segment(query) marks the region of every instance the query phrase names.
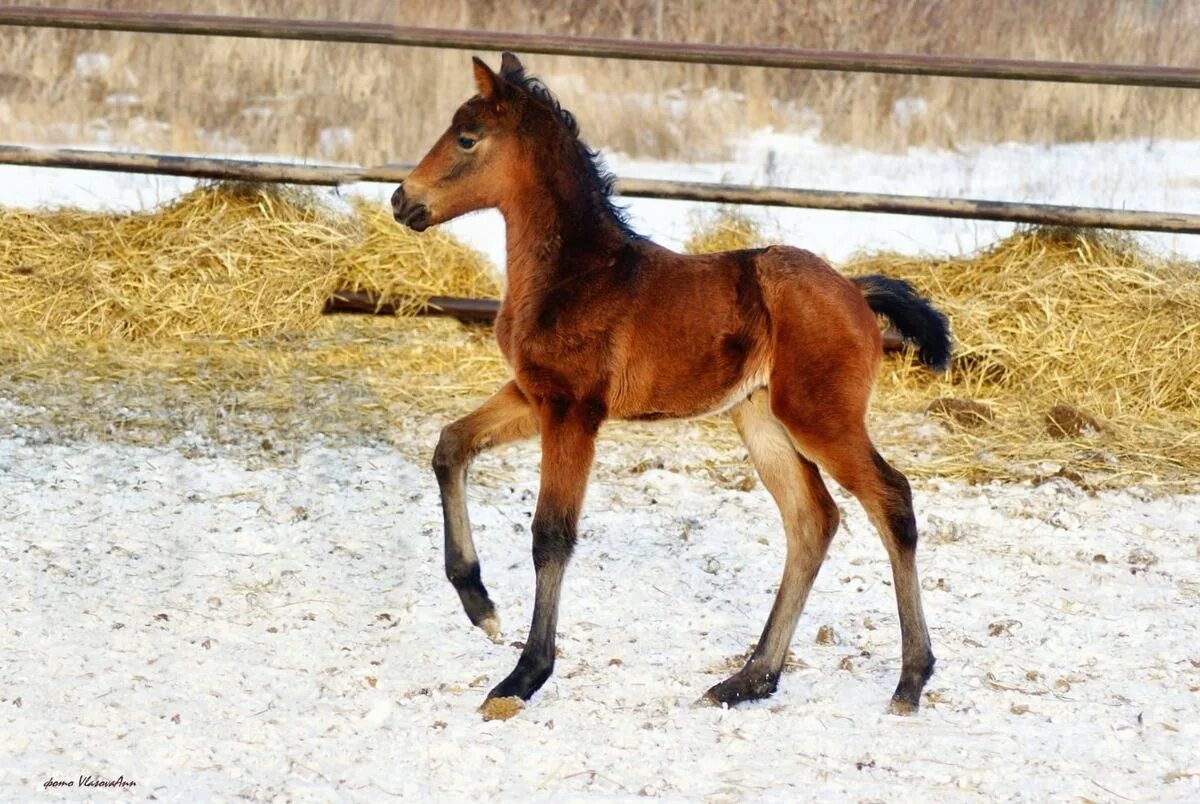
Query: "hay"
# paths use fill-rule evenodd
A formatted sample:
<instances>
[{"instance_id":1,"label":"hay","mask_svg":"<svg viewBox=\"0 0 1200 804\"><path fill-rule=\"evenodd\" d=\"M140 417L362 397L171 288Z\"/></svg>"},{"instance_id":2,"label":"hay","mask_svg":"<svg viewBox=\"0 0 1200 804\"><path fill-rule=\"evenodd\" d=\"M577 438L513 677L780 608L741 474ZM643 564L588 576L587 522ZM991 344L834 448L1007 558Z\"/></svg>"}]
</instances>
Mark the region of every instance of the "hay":
<instances>
[{"instance_id":1,"label":"hay","mask_svg":"<svg viewBox=\"0 0 1200 804\"><path fill-rule=\"evenodd\" d=\"M1103 473L1100 482L1190 483L1200 469L1200 265L1161 259L1141 250L1132 238L1104 232L1038 228L1021 231L973 257L953 259L913 258L890 254L860 256L845 267L849 274L883 273L912 282L947 312L954 330L957 355L945 376L931 376L910 359L887 361L877 384L876 406L883 411L911 410L936 397L966 398L986 405L993 417L979 427L949 427L927 467L935 473L969 477L1027 477L1056 467L1084 474ZM1088 426L1047 425L1068 407Z\"/></svg>"},{"instance_id":2,"label":"hay","mask_svg":"<svg viewBox=\"0 0 1200 804\"><path fill-rule=\"evenodd\" d=\"M683 242L683 251L690 254L704 254L758 247L767 244L759 225L739 211L737 207L721 205L710 213L699 213L692 216L693 233Z\"/></svg>"},{"instance_id":3,"label":"hay","mask_svg":"<svg viewBox=\"0 0 1200 804\"><path fill-rule=\"evenodd\" d=\"M191 337L242 338L312 330L320 319L324 303L334 290L345 286L387 292L403 307L415 308L431 295L496 294L497 286L482 258L447 236L436 232L418 235L396 225L383 210L358 202L350 214L338 213L306 191L229 183L202 187L156 211L133 215L0 209L0 288L7 325L63 334L153 341Z\"/></svg>"},{"instance_id":4,"label":"hay","mask_svg":"<svg viewBox=\"0 0 1200 804\"><path fill-rule=\"evenodd\" d=\"M387 208L356 198L352 204L356 216L362 223L363 237L340 258L338 264L339 288L366 291L395 302L398 315L413 314L429 296L440 295L476 298L497 298L502 291L495 275L487 269L480 255L437 230L417 235L398 225Z\"/></svg>"},{"instance_id":5,"label":"hay","mask_svg":"<svg viewBox=\"0 0 1200 804\"><path fill-rule=\"evenodd\" d=\"M126 216L73 211L35 212L5 209L0 218L4 238L0 261L0 292L6 299L6 321L48 332L139 340L199 335L242 337L313 326L321 312L321 298L332 290L336 278L329 269L331 259L353 236L349 227L315 204L299 203L280 194L236 186L195 191L176 203L152 213Z\"/></svg>"},{"instance_id":6,"label":"hay","mask_svg":"<svg viewBox=\"0 0 1200 804\"><path fill-rule=\"evenodd\" d=\"M184 427L233 438L233 431L361 434L387 435L390 420L419 404L457 411L456 398L480 398L501 381L504 367L487 346L485 333L445 321L321 316L331 291L349 286L386 293L402 309L416 309L431 295L496 295L500 287L483 257L438 231L416 234L392 222L386 211L359 201L340 212L309 191L229 183L202 187L157 211L132 215L89 213L76 210L0 210L0 395L27 409L24 414L10 412L8 424L25 430L47 427L65 435L107 435L157 443Z\"/></svg>"},{"instance_id":7,"label":"hay","mask_svg":"<svg viewBox=\"0 0 1200 804\"><path fill-rule=\"evenodd\" d=\"M488 328L428 319L320 315L324 300L338 286L373 291L412 311L430 295L495 296L501 289L482 258L438 232L415 235L392 221L386 210L362 202L338 213L311 194L239 185L207 186L158 211L137 215L0 210L0 396L23 407L7 414L9 428L144 441L167 441L183 429L209 434L221 442L330 436L388 438L396 426L433 428L479 403L508 376ZM932 375L905 356L885 359L872 409L872 428L885 453L912 475L1012 479L1064 475L1092 485L1140 484L1171 489L1194 484L1200 467L1200 267L1150 257L1128 239L1100 233L1037 229L1019 232L991 249L961 260L863 255L846 266L849 273L881 273L909 280L950 315L958 355L946 376ZM605 436L637 441L675 468L671 445L687 427L706 447L690 459L722 485L741 488L752 482L726 417L673 426L614 424ZM688 244L693 251L738 248L763 242L755 226L729 210L720 210Z\"/></svg>"}]
</instances>

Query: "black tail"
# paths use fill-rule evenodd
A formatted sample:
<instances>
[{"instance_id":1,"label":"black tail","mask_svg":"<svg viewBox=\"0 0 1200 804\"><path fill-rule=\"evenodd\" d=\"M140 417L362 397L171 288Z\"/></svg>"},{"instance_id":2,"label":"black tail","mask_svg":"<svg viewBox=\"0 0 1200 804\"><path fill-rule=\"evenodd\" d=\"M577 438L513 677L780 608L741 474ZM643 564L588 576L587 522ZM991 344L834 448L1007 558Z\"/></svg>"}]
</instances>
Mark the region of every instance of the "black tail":
<instances>
[{"instance_id":1,"label":"black tail","mask_svg":"<svg viewBox=\"0 0 1200 804\"><path fill-rule=\"evenodd\" d=\"M887 317L904 339L918 347L918 357L921 363L936 371L944 371L949 363L951 352L951 340L946 318L925 299L918 295L907 282L878 275L851 277L863 293L869 307L876 313Z\"/></svg>"}]
</instances>

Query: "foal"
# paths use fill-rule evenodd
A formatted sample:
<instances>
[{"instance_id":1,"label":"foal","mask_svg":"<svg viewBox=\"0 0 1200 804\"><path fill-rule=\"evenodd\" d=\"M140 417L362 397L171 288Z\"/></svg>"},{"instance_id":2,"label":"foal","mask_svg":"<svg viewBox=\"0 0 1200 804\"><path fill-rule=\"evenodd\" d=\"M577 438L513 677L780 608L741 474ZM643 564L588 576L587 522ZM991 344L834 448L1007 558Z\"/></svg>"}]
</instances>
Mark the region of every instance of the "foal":
<instances>
[{"instance_id":1,"label":"foal","mask_svg":"<svg viewBox=\"0 0 1200 804\"><path fill-rule=\"evenodd\" d=\"M634 234L611 202L612 178L598 167L595 153L580 141L575 120L511 53L504 54L499 75L475 58L477 94L458 109L450 126L392 197L395 219L417 231L480 208L499 208L507 229L507 288L494 331L514 377L478 409L443 429L433 460L444 512L446 572L472 622L497 640L500 624L481 577L465 504L466 467L482 450L541 434L541 487L532 526L536 597L530 633L515 669L489 693L484 711L514 710L496 699L528 700L553 673L559 590L574 544L597 432L606 418L641 420L688 417L729 409L760 477L780 508L787 537L787 555L781 585L758 645L742 670L708 690L704 700L720 706L767 697L774 692L799 615L838 524L839 512L820 477L823 470L860 501L882 538L891 562L902 635L902 671L890 707L897 713L913 713L935 662L922 609L915 559L917 535L908 481L873 449L864 420L882 348L875 313L885 316L919 351L919 360L938 371L946 366L951 348L945 318L903 282L877 276L846 279L810 252L782 246L699 256L682 256Z\"/></svg>"}]
</instances>

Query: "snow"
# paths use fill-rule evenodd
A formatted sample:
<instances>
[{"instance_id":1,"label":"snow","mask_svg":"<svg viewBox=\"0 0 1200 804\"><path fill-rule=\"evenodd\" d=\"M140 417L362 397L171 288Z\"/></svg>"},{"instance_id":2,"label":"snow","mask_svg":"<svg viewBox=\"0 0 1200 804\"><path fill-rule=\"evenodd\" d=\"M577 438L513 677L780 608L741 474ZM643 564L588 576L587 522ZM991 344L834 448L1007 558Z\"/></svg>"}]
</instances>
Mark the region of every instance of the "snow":
<instances>
[{"instance_id":1,"label":"snow","mask_svg":"<svg viewBox=\"0 0 1200 804\"><path fill-rule=\"evenodd\" d=\"M825 143L813 135L760 131L735 144L730 161L691 164L635 159L619 154L606 154L607 165L618 175L627 177L805 187L814 189L874 192L1200 213L1200 141L1149 140L1045 146L1013 143L973 146L955 151L919 147L892 155ZM1014 224L924 217L815 210L742 207L744 212L759 221L768 238L807 248L837 263L859 251L896 250L905 253L963 254L988 245L1012 232ZM21 206L66 205L127 210L146 209L174 198L196 186L190 179L0 165L0 203ZM700 203L643 199L622 199L635 229L668 246L678 248L712 206ZM469 215L444 227L487 255L500 270L504 263L504 228L498 212L490 211ZM1200 235L1138 234L1140 240L1154 250L1200 260ZM359 184L341 191L386 202L394 188L388 185ZM353 132L329 129L322 141L323 149L346 146Z\"/></svg>"},{"instance_id":2,"label":"snow","mask_svg":"<svg viewBox=\"0 0 1200 804\"><path fill-rule=\"evenodd\" d=\"M323 156L330 156L346 150L353 146L355 135L353 130L346 127L337 126L322 128L318 135L318 151Z\"/></svg>"},{"instance_id":3,"label":"snow","mask_svg":"<svg viewBox=\"0 0 1200 804\"><path fill-rule=\"evenodd\" d=\"M428 457L438 422L409 422L395 446L302 444L270 461L235 447L205 450L0 438L0 584L6 590L0 646L0 800L30 800L48 779L125 778L130 798L377 801L382 799L501 800L662 797L673 800L786 801L821 798L1052 798L1194 800L1200 795L1200 557L1195 540L1200 497L1149 497L1135 489L1090 496L1064 481L1035 487L934 482L916 488L926 609L939 662L921 713L908 719L885 713L899 668L899 636L885 553L856 503L838 492L845 521L808 604L792 648L801 666L785 674L774 698L728 711L690 706L759 635L782 567L783 541L777 513L764 489L726 490L699 474L632 467L656 456L603 437L577 551L564 588L557 673L516 719L484 724L476 710L488 688L512 668L532 610L528 526L537 485L535 444L518 445L478 459L469 498L485 575L504 624L504 643L496 646L469 624L441 570L441 517ZM669 460L707 448L683 436L658 456ZM835 645L814 644L820 626L833 627Z\"/></svg>"},{"instance_id":4,"label":"snow","mask_svg":"<svg viewBox=\"0 0 1200 804\"><path fill-rule=\"evenodd\" d=\"M973 147L958 151L917 148L893 155L825 143L810 135L761 132L739 143L730 162L685 166L616 157L610 163L620 176L802 187L816 189L1138 209L1200 213L1200 142L1150 141L1043 146L1013 143ZM767 234L840 262L858 251L896 250L905 253L959 254L976 250L1010 234L1015 225L1006 223L799 209L746 208L742 210L762 223ZM635 224L670 245L680 245L691 230L694 216L707 208L701 204L638 199L628 204ZM1138 236L1155 249L1200 258L1200 235L1147 234Z\"/></svg>"},{"instance_id":5,"label":"snow","mask_svg":"<svg viewBox=\"0 0 1200 804\"><path fill-rule=\"evenodd\" d=\"M111 58L106 54L94 52L86 52L76 56L74 62L74 71L77 76L84 78L98 78L108 72L111 66Z\"/></svg>"}]
</instances>

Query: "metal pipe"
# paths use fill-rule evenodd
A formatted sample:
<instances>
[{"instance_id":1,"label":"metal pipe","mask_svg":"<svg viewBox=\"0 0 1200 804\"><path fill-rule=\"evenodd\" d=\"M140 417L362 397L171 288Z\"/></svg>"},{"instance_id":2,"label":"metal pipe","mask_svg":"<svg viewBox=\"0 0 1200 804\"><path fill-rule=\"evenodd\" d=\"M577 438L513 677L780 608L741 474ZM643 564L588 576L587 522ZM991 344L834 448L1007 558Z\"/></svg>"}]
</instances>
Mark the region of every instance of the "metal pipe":
<instances>
[{"instance_id":1,"label":"metal pipe","mask_svg":"<svg viewBox=\"0 0 1200 804\"><path fill-rule=\"evenodd\" d=\"M23 6L0 7L0 25L190 35L210 35L491 51L510 50L528 53L794 69L814 69L835 71L1158 87L1200 88L1200 68L1155 65L1122 65L915 54L865 53L825 50L671 42L430 28L347 21L245 17L89 9L58 9Z\"/></svg>"}]
</instances>

